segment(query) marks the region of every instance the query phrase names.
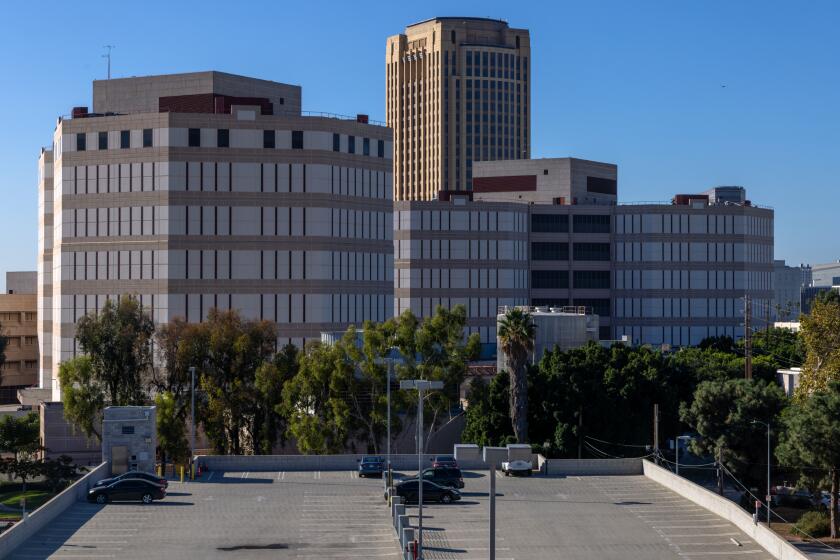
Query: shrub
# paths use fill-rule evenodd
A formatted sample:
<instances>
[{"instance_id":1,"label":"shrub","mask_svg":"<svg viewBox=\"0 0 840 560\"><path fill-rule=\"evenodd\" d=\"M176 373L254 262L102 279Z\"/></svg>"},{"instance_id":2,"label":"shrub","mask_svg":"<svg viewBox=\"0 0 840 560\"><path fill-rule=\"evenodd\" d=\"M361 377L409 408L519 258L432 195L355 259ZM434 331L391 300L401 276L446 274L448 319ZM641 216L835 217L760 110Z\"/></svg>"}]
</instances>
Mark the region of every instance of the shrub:
<instances>
[{"instance_id":1,"label":"shrub","mask_svg":"<svg viewBox=\"0 0 840 560\"><path fill-rule=\"evenodd\" d=\"M822 537L830 534L830 520L827 512L810 511L805 513L793 527L793 533L808 537Z\"/></svg>"}]
</instances>

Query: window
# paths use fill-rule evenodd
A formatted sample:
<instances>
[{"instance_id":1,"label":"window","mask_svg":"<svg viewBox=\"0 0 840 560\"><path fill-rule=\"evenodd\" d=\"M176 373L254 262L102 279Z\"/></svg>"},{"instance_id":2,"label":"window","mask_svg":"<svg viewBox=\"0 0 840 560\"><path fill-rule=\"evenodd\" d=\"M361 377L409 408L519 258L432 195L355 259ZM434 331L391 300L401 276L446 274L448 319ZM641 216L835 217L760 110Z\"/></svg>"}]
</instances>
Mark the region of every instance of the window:
<instances>
[{"instance_id":1,"label":"window","mask_svg":"<svg viewBox=\"0 0 840 560\"><path fill-rule=\"evenodd\" d=\"M573 243L573 252L574 260L587 261L610 261L610 247L609 243Z\"/></svg>"},{"instance_id":2,"label":"window","mask_svg":"<svg viewBox=\"0 0 840 560\"><path fill-rule=\"evenodd\" d=\"M587 176L587 191L595 193L613 195L617 195L617 184L616 180Z\"/></svg>"},{"instance_id":3,"label":"window","mask_svg":"<svg viewBox=\"0 0 840 560\"><path fill-rule=\"evenodd\" d=\"M355 154L355 137L351 135L352 136L348 136L348 153Z\"/></svg>"},{"instance_id":4,"label":"window","mask_svg":"<svg viewBox=\"0 0 840 560\"><path fill-rule=\"evenodd\" d=\"M552 242L534 242L531 244L532 260L541 260L564 261L568 260L569 252L568 243Z\"/></svg>"},{"instance_id":5,"label":"window","mask_svg":"<svg viewBox=\"0 0 840 560\"><path fill-rule=\"evenodd\" d=\"M573 218L574 233L610 233L610 215L575 215Z\"/></svg>"},{"instance_id":6,"label":"window","mask_svg":"<svg viewBox=\"0 0 840 560\"><path fill-rule=\"evenodd\" d=\"M98 132L98 150L108 150L108 132Z\"/></svg>"},{"instance_id":7,"label":"window","mask_svg":"<svg viewBox=\"0 0 840 560\"><path fill-rule=\"evenodd\" d=\"M304 145L303 144L303 131L292 131L292 149L303 149Z\"/></svg>"},{"instance_id":8,"label":"window","mask_svg":"<svg viewBox=\"0 0 840 560\"><path fill-rule=\"evenodd\" d=\"M539 233L567 233L569 230L569 216L565 214L533 214L531 217L531 224L532 232Z\"/></svg>"},{"instance_id":9,"label":"window","mask_svg":"<svg viewBox=\"0 0 840 560\"><path fill-rule=\"evenodd\" d=\"M334 132L333 137L333 151L338 152L340 151L340 134Z\"/></svg>"},{"instance_id":10,"label":"window","mask_svg":"<svg viewBox=\"0 0 840 560\"><path fill-rule=\"evenodd\" d=\"M221 148L225 148L229 147L229 129L217 129L217 147Z\"/></svg>"},{"instance_id":11,"label":"window","mask_svg":"<svg viewBox=\"0 0 840 560\"><path fill-rule=\"evenodd\" d=\"M604 299L598 298L588 299L590 298L575 298L574 303L575 306L584 306L588 308L587 311L591 310L594 313L600 316L610 317L610 300L605 298Z\"/></svg>"},{"instance_id":12,"label":"window","mask_svg":"<svg viewBox=\"0 0 840 560\"><path fill-rule=\"evenodd\" d=\"M576 289L610 289L610 271L574 271L573 275L574 287Z\"/></svg>"},{"instance_id":13,"label":"window","mask_svg":"<svg viewBox=\"0 0 840 560\"><path fill-rule=\"evenodd\" d=\"M564 307L569 305L569 299L551 298L533 298L531 301L531 305L537 307Z\"/></svg>"},{"instance_id":14,"label":"window","mask_svg":"<svg viewBox=\"0 0 840 560\"><path fill-rule=\"evenodd\" d=\"M133 435L135 432L135 427L132 425L122 425L121 427L121 431L122 435Z\"/></svg>"},{"instance_id":15,"label":"window","mask_svg":"<svg viewBox=\"0 0 840 560\"><path fill-rule=\"evenodd\" d=\"M148 147L152 147L153 143L153 129L143 129L142 137L143 146L144 148Z\"/></svg>"},{"instance_id":16,"label":"window","mask_svg":"<svg viewBox=\"0 0 840 560\"><path fill-rule=\"evenodd\" d=\"M78 133L76 136L76 151L86 151L86 133Z\"/></svg>"},{"instance_id":17,"label":"window","mask_svg":"<svg viewBox=\"0 0 840 560\"><path fill-rule=\"evenodd\" d=\"M377 156L381 158L384 158L384 146L385 148L384 140L378 140L377 152Z\"/></svg>"},{"instance_id":18,"label":"window","mask_svg":"<svg viewBox=\"0 0 840 560\"><path fill-rule=\"evenodd\" d=\"M566 270L533 270L531 273L531 284L532 289L564 289L569 287L569 272Z\"/></svg>"},{"instance_id":19,"label":"window","mask_svg":"<svg viewBox=\"0 0 840 560\"><path fill-rule=\"evenodd\" d=\"M363 141L363 155L366 156L370 156L370 139L368 138L364 138Z\"/></svg>"},{"instance_id":20,"label":"window","mask_svg":"<svg viewBox=\"0 0 840 560\"><path fill-rule=\"evenodd\" d=\"M201 147L201 130L198 128L190 128L188 131L188 147Z\"/></svg>"},{"instance_id":21,"label":"window","mask_svg":"<svg viewBox=\"0 0 840 560\"><path fill-rule=\"evenodd\" d=\"M263 130L263 148L268 149L272 149L276 147L275 140L275 130Z\"/></svg>"},{"instance_id":22,"label":"window","mask_svg":"<svg viewBox=\"0 0 840 560\"><path fill-rule=\"evenodd\" d=\"M122 130L120 133L120 149L130 149L130 130Z\"/></svg>"}]
</instances>

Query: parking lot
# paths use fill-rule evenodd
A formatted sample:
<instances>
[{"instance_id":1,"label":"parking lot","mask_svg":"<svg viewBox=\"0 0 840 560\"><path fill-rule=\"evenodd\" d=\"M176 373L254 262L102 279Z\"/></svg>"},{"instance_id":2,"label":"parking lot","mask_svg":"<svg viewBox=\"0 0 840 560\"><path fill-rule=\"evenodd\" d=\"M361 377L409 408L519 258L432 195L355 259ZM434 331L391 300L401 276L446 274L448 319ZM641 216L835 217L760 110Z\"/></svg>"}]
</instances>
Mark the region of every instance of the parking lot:
<instances>
[{"instance_id":1,"label":"parking lot","mask_svg":"<svg viewBox=\"0 0 840 560\"><path fill-rule=\"evenodd\" d=\"M15 552L11 558L29 559L56 558L111 558L130 559L169 558L179 560L194 558L240 559L251 558L305 559L354 558L399 559L399 549L382 496L382 480L358 479L355 472L208 472L199 483L170 483L166 499L152 504L117 503L104 505L78 503Z\"/></svg>"},{"instance_id":2,"label":"parking lot","mask_svg":"<svg viewBox=\"0 0 840 560\"><path fill-rule=\"evenodd\" d=\"M354 471L310 472L211 472L195 483L170 483L167 499L148 505L125 503L100 505L79 503L16 551L12 558L177 558L246 558L315 559L343 558L400 559L398 545L382 495L382 480L359 479ZM732 525L643 476L505 478L497 472L497 560L578 559L766 559L771 557ZM463 500L452 505L425 505L424 534L427 560L486 560L489 546L488 471L464 471ZM408 507L411 523L416 526L417 506Z\"/></svg>"},{"instance_id":3,"label":"parking lot","mask_svg":"<svg viewBox=\"0 0 840 560\"><path fill-rule=\"evenodd\" d=\"M731 524L643 476L611 476L506 478L497 472L496 525L497 529L496 560L567 559L737 559L763 560L773 558ZM461 502L453 505L425 505L424 510L425 557L429 560L475 560L488 558L489 539L488 480L485 472L464 472L466 485ZM410 506L411 523L416 527L417 506Z\"/></svg>"}]
</instances>

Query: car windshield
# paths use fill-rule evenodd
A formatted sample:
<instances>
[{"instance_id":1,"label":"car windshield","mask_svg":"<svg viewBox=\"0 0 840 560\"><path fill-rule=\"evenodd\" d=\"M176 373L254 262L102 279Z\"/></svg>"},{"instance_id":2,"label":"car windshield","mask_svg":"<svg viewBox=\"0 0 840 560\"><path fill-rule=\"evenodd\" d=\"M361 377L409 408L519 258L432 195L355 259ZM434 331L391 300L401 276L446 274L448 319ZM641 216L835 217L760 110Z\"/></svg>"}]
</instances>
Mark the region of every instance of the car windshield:
<instances>
[{"instance_id":1,"label":"car windshield","mask_svg":"<svg viewBox=\"0 0 840 560\"><path fill-rule=\"evenodd\" d=\"M455 462L455 458L451 456L439 456L434 459L438 462Z\"/></svg>"},{"instance_id":2,"label":"car windshield","mask_svg":"<svg viewBox=\"0 0 840 560\"><path fill-rule=\"evenodd\" d=\"M382 457L372 456L370 457L364 457L362 460L363 463L377 463L382 462Z\"/></svg>"}]
</instances>

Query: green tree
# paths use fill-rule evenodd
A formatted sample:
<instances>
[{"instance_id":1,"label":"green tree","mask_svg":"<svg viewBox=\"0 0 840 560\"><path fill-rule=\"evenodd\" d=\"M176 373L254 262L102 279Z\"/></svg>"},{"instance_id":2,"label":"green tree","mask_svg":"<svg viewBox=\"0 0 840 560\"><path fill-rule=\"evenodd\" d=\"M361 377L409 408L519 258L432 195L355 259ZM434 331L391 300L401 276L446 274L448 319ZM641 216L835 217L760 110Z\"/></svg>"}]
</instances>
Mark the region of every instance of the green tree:
<instances>
[{"instance_id":1,"label":"green tree","mask_svg":"<svg viewBox=\"0 0 840 560\"><path fill-rule=\"evenodd\" d=\"M826 301L821 299L814 302L810 315L802 315L801 320L801 334L806 350L806 359L802 368L801 381L797 391L798 396L802 397L816 391L822 391L826 389L830 381L840 380L840 301L830 300Z\"/></svg>"},{"instance_id":2,"label":"green tree","mask_svg":"<svg viewBox=\"0 0 840 560\"><path fill-rule=\"evenodd\" d=\"M31 412L23 416L15 417L10 415L4 416L0 422L0 452L11 453L15 461L33 455L41 449L40 440L40 425L38 413Z\"/></svg>"},{"instance_id":3,"label":"green tree","mask_svg":"<svg viewBox=\"0 0 840 560\"><path fill-rule=\"evenodd\" d=\"M336 453L342 451L351 430L351 423L349 406L341 393L340 384L335 383L337 377L344 377L342 370L353 369L353 365L349 363L341 345L328 345L315 341L306 345L299 361L299 367L296 375L285 384L282 390L283 403L276 408L287 420L287 435L295 440L298 450L304 454L315 454Z\"/></svg>"},{"instance_id":4,"label":"green tree","mask_svg":"<svg viewBox=\"0 0 840 560\"><path fill-rule=\"evenodd\" d=\"M106 389L94 372L91 357L82 355L63 362L59 366L59 381L64 407L64 416L72 424L79 427L88 438L94 437L101 442L102 411L105 405Z\"/></svg>"},{"instance_id":5,"label":"green tree","mask_svg":"<svg viewBox=\"0 0 840 560\"><path fill-rule=\"evenodd\" d=\"M278 437L282 437L285 431L285 418L278 413L277 408L282 402L282 390L284 385L297 374L299 352L296 346L287 343L270 361L263 362L257 369L255 375L255 386L259 396L262 413L262 419L257 436L257 453L270 454Z\"/></svg>"},{"instance_id":6,"label":"green tree","mask_svg":"<svg viewBox=\"0 0 840 560\"><path fill-rule=\"evenodd\" d=\"M66 455L62 455L56 459L45 459L41 466L41 473L45 478L48 485L53 493L57 493L66 487L82 473L88 469L74 464L72 458Z\"/></svg>"},{"instance_id":7,"label":"green tree","mask_svg":"<svg viewBox=\"0 0 840 560\"><path fill-rule=\"evenodd\" d=\"M402 356L402 363L397 366L397 374L400 379L423 379L444 382L443 390L427 392L424 404L432 411L427 432L432 433L442 418L452 419L451 413L460 403L460 388L466 377L468 363L478 357L480 350L480 337L477 332L465 337L466 319L466 308L462 305L457 305L450 310L438 305L433 316L420 321L408 310L393 321L394 344ZM417 396L409 397L408 403Z\"/></svg>"},{"instance_id":8,"label":"green tree","mask_svg":"<svg viewBox=\"0 0 840 560\"><path fill-rule=\"evenodd\" d=\"M76 324L76 335L81 351L90 357L93 376L104 387L107 403L115 406L138 405L146 402L143 377L149 370L152 362L151 343L154 327L152 320L142 307L136 297L124 296L117 303L109 299L98 313L92 312L82 317Z\"/></svg>"},{"instance_id":9,"label":"green tree","mask_svg":"<svg viewBox=\"0 0 840 560\"><path fill-rule=\"evenodd\" d=\"M766 430L764 426L753 421L757 420L777 425L779 415L787 403L786 395L777 384L759 380L731 379L720 381L706 381L697 386L692 404L684 404L680 410L682 420L694 429L701 436L690 443L692 452L720 458L734 474L752 486L764 480L766 465Z\"/></svg>"},{"instance_id":10,"label":"green tree","mask_svg":"<svg viewBox=\"0 0 840 560\"><path fill-rule=\"evenodd\" d=\"M806 465L813 468L802 469L801 484L808 487L830 487L831 499L830 498L831 538L837 538L840 520L837 511L840 486L840 399L840 381L830 381L824 390L819 390L794 402L783 415L784 428L776 452L779 462L795 465Z\"/></svg>"},{"instance_id":11,"label":"green tree","mask_svg":"<svg viewBox=\"0 0 840 560\"><path fill-rule=\"evenodd\" d=\"M518 308L514 308L506 313L499 321L498 330L498 336L500 343L500 350L506 357L506 366L511 379L510 402L510 414L515 435L519 443L528 443L528 359L534 348L534 342L536 327L529 313Z\"/></svg>"},{"instance_id":12,"label":"green tree","mask_svg":"<svg viewBox=\"0 0 840 560\"><path fill-rule=\"evenodd\" d=\"M163 472L165 472L168 459L176 463L185 460L189 455L189 445L186 439L184 418L179 412L176 400L172 393L168 392L157 393L155 399L158 446L160 453Z\"/></svg>"},{"instance_id":13,"label":"green tree","mask_svg":"<svg viewBox=\"0 0 840 560\"><path fill-rule=\"evenodd\" d=\"M509 404L510 382L508 373L503 371L497 374L486 384L484 380L477 378L472 378L467 396L468 406L466 410L466 425L461 439L467 443L472 443L482 446L497 446L514 440L512 424L509 415Z\"/></svg>"},{"instance_id":14,"label":"green tree","mask_svg":"<svg viewBox=\"0 0 840 560\"><path fill-rule=\"evenodd\" d=\"M195 367L198 372L203 371L207 359L208 333L202 324L188 323L184 319L177 317L168 323L160 326L155 333L155 339L160 365L152 369L149 385L154 393L171 393L176 403L178 416L185 416L190 404L191 380L190 367Z\"/></svg>"}]
</instances>

